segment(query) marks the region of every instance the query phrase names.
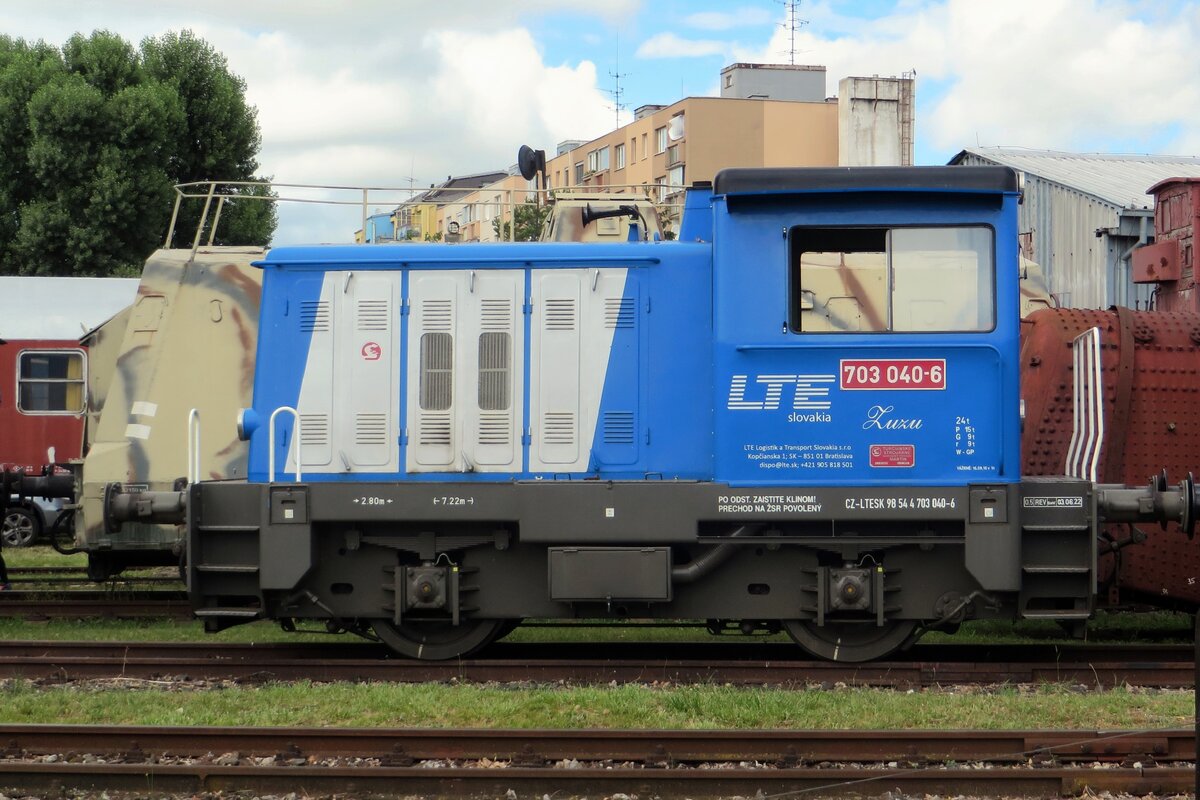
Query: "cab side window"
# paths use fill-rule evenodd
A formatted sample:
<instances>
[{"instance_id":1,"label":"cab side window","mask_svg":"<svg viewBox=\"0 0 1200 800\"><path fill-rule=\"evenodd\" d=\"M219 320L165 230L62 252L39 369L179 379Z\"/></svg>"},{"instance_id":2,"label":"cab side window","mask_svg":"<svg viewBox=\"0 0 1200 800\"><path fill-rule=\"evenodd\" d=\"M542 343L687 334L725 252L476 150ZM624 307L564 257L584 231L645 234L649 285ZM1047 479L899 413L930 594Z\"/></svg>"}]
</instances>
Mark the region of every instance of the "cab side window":
<instances>
[{"instance_id":1,"label":"cab side window","mask_svg":"<svg viewBox=\"0 0 1200 800\"><path fill-rule=\"evenodd\" d=\"M994 328L994 274L992 229L983 227L812 228L798 227L789 230L790 327L796 333L957 332L982 332Z\"/></svg>"}]
</instances>

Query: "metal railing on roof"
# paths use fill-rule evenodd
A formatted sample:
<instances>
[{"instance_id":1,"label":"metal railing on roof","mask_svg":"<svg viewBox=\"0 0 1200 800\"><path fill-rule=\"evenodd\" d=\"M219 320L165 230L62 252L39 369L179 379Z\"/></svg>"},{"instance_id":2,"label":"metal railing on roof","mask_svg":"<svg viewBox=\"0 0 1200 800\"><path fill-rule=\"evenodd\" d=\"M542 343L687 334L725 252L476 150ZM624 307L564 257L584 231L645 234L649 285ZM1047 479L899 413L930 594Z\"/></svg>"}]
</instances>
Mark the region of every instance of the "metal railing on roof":
<instances>
[{"instance_id":1,"label":"metal railing on roof","mask_svg":"<svg viewBox=\"0 0 1200 800\"><path fill-rule=\"evenodd\" d=\"M164 247L172 247L181 210L185 200L203 201L203 205L191 245L193 252L199 248L207 229L208 237L205 246L214 246L222 213L228 201L251 201L339 206L357 206L361 208L361 231L365 234L372 214L371 207L392 207L388 214L397 224L401 213L419 203L431 189L411 187L360 186L242 181L197 181L175 185L175 200ZM438 208L455 210L458 215L467 214L470 223L499 219L498 230L508 232L509 241L515 241L515 219L517 206L551 202L560 197L567 198L580 194L640 194L651 199L663 220L678 223L682 211L684 186L657 183L562 186L547 189L492 187L453 190L475 198L467 202L462 198L429 202ZM355 197L310 196L317 193L344 193ZM491 215L478 212L494 210L499 212ZM389 241L405 241L393 235Z\"/></svg>"}]
</instances>

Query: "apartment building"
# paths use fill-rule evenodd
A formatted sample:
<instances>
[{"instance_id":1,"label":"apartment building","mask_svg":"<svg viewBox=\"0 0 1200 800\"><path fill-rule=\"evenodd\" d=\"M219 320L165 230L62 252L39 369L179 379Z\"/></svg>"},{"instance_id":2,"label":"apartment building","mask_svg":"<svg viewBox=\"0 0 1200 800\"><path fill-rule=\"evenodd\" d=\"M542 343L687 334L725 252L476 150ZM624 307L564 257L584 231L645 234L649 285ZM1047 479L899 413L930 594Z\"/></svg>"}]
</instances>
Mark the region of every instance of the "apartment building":
<instances>
[{"instance_id":1,"label":"apartment building","mask_svg":"<svg viewBox=\"0 0 1200 800\"><path fill-rule=\"evenodd\" d=\"M681 203L683 188L698 181L711 181L717 172L727 167L785 167L913 164L913 78L846 78L839 82L838 97L826 97L826 68L814 66L739 63L726 67L720 75L721 97L687 97L669 105L645 105L635 110L633 122L589 141L571 140L560 143L547 161L548 188L586 187L590 191L645 191L663 205L668 226L676 218L671 209ZM417 200L431 202L432 234L444 233L451 220L457 225L457 241L495 241L494 218L511 219L512 205L532 199L533 185L511 171L498 174L494 183L450 198L444 193L453 187L445 183L440 201L432 200L429 192Z\"/></svg>"}]
</instances>

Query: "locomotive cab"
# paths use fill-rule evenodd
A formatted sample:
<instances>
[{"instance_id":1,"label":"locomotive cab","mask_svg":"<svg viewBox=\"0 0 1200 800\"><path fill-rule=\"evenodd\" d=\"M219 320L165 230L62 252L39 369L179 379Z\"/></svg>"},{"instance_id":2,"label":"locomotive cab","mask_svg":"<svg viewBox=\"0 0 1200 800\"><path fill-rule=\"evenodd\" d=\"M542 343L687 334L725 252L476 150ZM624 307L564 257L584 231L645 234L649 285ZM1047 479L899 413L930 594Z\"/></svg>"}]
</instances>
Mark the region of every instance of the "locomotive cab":
<instances>
[{"instance_id":1,"label":"locomotive cab","mask_svg":"<svg viewBox=\"0 0 1200 800\"><path fill-rule=\"evenodd\" d=\"M728 170L718 175L714 273L714 358L716 365L717 479L753 485L963 486L973 483L1011 484L1019 480L1018 337L1014 175L1010 171L920 167L928 176L925 186L883 189L910 175L910 168L866 168L849 170Z\"/></svg>"}]
</instances>

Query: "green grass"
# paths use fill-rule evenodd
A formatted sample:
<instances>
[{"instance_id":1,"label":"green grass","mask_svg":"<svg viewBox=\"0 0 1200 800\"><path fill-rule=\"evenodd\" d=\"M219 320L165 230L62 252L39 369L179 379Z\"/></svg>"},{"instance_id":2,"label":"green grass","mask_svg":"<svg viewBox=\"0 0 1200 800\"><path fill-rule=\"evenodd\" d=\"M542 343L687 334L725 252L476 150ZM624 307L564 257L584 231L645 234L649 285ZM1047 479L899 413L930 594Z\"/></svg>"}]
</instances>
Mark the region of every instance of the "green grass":
<instances>
[{"instance_id":1,"label":"green grass","mask_svg":"<svg viewBox=\"0 0 1200 800\"><path fill-rule=\"evenodd\" d=\"M928 690L908 693L856 688L819 689L787 691L719 686L525 687L421 684L293 684L186 691L146 688L143 681L119 681L102 687L36 688L24 682L7 681L0 690L0 723L31 723L253 726L586 728L695 729L946 729L1163 728L1190 725L1195 702L1191 691L1143 691L1134 689L1082 692L1055 686L990 690Z\"/></svg>"},{"instance_id":2,"label":"green grass","mask_svg":"<svg viewBox=\"0 0 1200 800\"><path fill-rule=\"evenodd\" d=\"M882 729L1025 728L1164 728L1190 725L1194 708L1192 691L1084 690L1061 686L937 689L908 692L854 688L788 690L723 686L584 686L297 683L258 686L160 687L157 682L119 679L61 687L40 687L18 680L0 682L0 722L167 725L576 728L693 729L715 728ZM215 648L226 642L360 641L350 636L288 634L266 621L206 636L199 621L28 621L0 619L0 639L207 641ZM515 642L578 641L601 642L712 641L703 628L639 628L614 625L580 628L521 628L508 637ZM1125 641L1146 635L1154 641L1190 641L1195 624L1187 614L1103 614L1088 627L1092 641ZM1032 642L1067 641L1053 623L969 622L957 636L929 635L925 641L980 642ZM82 556L65 558L46 548L4 550L9 566L83 564ZM721 639L736 647L738 636Z\"/></svg>"},{"instance_id":3,"label":"green grass","mask_svg":"<svg viewBox=\"0 0 1200 800\"><path fill-rule=\"evenodd\" d=\"M87 566L87 555L82 553L66 556L59 553L49 546L38 545L29 547L3 547L2 555L8 567L52 566L57 567L72 567L81 568Z\"/></svg>"}]
</instances>

